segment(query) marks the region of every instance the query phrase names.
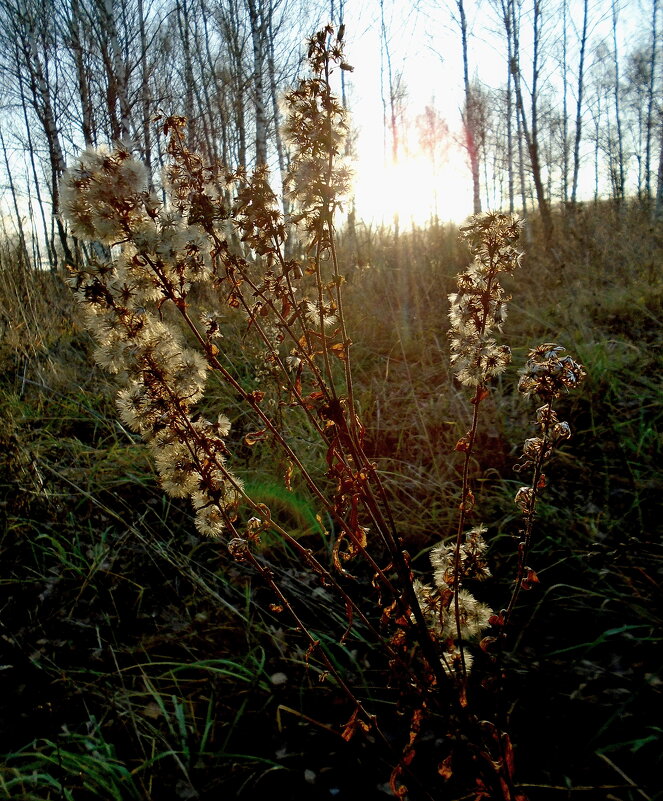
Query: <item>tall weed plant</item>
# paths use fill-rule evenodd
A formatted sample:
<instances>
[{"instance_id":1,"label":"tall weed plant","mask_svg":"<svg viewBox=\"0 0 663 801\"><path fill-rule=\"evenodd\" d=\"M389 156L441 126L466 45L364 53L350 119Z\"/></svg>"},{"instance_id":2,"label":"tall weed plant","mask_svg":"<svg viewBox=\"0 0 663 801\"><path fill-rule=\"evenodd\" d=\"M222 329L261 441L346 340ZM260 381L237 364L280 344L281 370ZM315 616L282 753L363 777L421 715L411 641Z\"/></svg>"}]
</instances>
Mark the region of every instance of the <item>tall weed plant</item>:
<instances>
[{"instance_id":1,"label":"tall weed plant","mask_svg":"<svg viewBox=\"0 0 663 801\"><path fill-rule=\"evenodd\" d=\"M291 216L284 218L264 164L249 173L206 163L186 146L184 118L161 119L169 161L163 175L163 198L150 188L152 177L124 143L109 151L87 150L62 178L62 210L75 237L96 243L91 252L101 254L71 268L71 280L97 346L96 361L119 380L118 406L122 423L146 441L167 494L191 500L198 532L225 546L233 559L255 571L271 593L271 609L303 637L303 657L346 701L346 718L338 731L346 742L362 736L381 750L389 767L391 790L396 797L431 798L443 792L509 801L526 798L515 780L513 750L499 702L501 664L518 597L538 580L529 560L538 497L547 483L545 468L555 447L572 433L553 408L556 398L582 381L584 370L558 345L547 343L531 350L520 380L520 391L539 398L534 435L526 438L518 467L527 478L514 496L522 521L517 535L517 574L500 610L482 603L480 582L490 577L485 527L478 519L472 479L482 405L512 358L509 347L499 341L509 299L500 279L521 269L518 219L500 213L476 215L461 231L473 259L450 297L452 366L459 384L468 389L472 424L456 445L461 477L455 533L443 532L430 553L431 576L414 576L406 535L393 512L378 467L369 454L353 386L352 341L344 311L344 278L338 261L335 223L352 176L343 158L347 114L330 87L332 72L349 68L342 58L342 35L327 27L309 41L310 76L285 98L289 112L285 129L291 151L287 188ZM307 493L325 546L312 550L306 539L282 524L236 469L234 452L264 448L278 453L279 481L286 493ZM375 690L342 666L334 650L360 642L388 667L388 684ZM294 591L290 566L276 567L269 559L268 543L280 541L296 567L313 577L311 594ZM316 627L315 604L336 604L345 612L344 631L334 642ZM316 473L311 451L321 452L327 469ZM228 406L211 412L211 399L227 398Z\"/></svg>"}]
</instances>

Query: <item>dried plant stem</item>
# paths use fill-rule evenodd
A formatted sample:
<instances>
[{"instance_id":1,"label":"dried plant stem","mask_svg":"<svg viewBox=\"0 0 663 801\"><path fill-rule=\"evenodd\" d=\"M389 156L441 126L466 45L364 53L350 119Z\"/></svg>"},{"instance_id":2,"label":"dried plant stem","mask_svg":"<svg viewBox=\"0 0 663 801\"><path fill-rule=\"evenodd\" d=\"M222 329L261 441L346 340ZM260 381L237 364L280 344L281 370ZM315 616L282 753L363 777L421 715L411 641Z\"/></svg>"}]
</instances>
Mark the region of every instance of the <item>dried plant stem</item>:
<instances>
[{"instance_id":1,"label":"dried plant stem","mask_svg":"<svg viewBox=\"0 0 663 801\"><path fill-rule=\"evenodd\" d=\"M528 556L530 551L538 496L542 487L543 468L546 457L546 449L540 448L533 465L533 474L527 501L523 511L524 527L521 531L522 536L518 546L518 560L515 584L504 615L504 630L507 630L523 586L527 569ZM544 413L544 421L542 429L542 438L545 443L549 440L552 416L552 399L546 405Z\"/></svg>"},{"instance_id":2,"label":"dried plant stem","mask_svg":"<svg viewBox=\"0 0 663 801\"><path fill-rule=\"evenodd\" d=\"M390 526L385 520L368 481L364 483L365 501L378 530L388 547L399 578L399 587L405 588L405 597L394 585L366 548L357 538L354 531L337 512L333 504L319 488L297 455L288 444L277 427L260 407L254 395L244 389L219 361L189 315L184 304L178 303L172 287L152 259L146 255L146 260L164 285L169 288L169 295L186 325L202 347L211 366L227 384L249 404L290 460L297 468L308 487L341 527L401 608L401 614L407 616L410 610L414 614L419 633L420 644L439 683L444 684L444 675L416 596L412 589L412 577L395 534L390 533L396 529L392 519ZM327 578L328 573L313 556L281 528L279 534L299 552L316 571ZM356 441L351 439L352 445L351 451L356 463L369 470L384 497L384 491L377 473ZM228 471L214 459L216 464L230 482L251 503ZM351 603L353 610L360 611L345 592L340 590L345 604ZM190 436L197 437L187 420ZM323 434L316 420L309 414L316 427ZM342 589L334 580L335 589ZM306 408L302 398L302 408ZM359 615L366 621L365 616Z\"/></svg>"},{"instance_id":3,"label":"dried plant stem","mask_svg":"<svg viewBox=\"0 0 663 801\"><path fill-rule=\"evenodd\" d=\"M453 575L454 579L454 611L460 656L463 687L461 696L463 705L467 703L465 691L465 684L467 680L467 672L461 622L459 591L462 572L461 563L461 549L470 499L472 497L469 477L470 467L479 421L479 407L481 395L486 389L480 384L472 401L473 411L471 425L467 436L467 448L464 452L461 491L461 496L455 542Z\"/></svg>"},{"instance_id":4,"label":"dried plant stem","mask_svg":"<svg viewBox=\"0 0 663 801\"><path fill-rule=\"evenodd\" d=\"M473 406L472 421L466 437L462 476L461 497L455 543L454 562L454 611L460 656L462 680L461 699L463 704L467 704L466 693L467 670L462 632L459 591L461 579L461 549L467 514L473 504L473 498L470 487L469 474L478 427L480 403L488 393L484 382L479 382L471 402ZM478 330L479 339L484 339L490 314L490 304L492 297L493 283L500 265L497 260L498 250L489 243L488 248L490 267L486 280L486 290L481 296L482 313Z\"/></svg>"}]
</instances>

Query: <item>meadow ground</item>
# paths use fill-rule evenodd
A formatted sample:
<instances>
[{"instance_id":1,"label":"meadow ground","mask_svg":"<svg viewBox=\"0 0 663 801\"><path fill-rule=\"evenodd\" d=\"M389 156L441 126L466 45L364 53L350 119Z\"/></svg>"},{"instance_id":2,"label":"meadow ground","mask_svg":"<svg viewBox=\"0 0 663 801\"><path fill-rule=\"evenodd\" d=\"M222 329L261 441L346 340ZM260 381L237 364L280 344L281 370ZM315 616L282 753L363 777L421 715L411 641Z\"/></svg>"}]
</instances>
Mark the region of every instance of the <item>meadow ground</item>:
<instances>
[{"instance_id":1,"label":"meadow ground","mask_svg":"<svg viewBox=\"0 0 663 801\"><path fill-rule=\"evenodd\" d=\"M307 666L306 645L277 611L261 582L216 543L198 537L188 507L163 495L143 445L117 422L112 380L93 364L91 342L79 322L71 296L58 275L20 271L11 242L0 247L0 517L0 669L0 796L15 799L104 799L158 801L201 798L376 799L387 797L389 771L366 738L347 743L337 734L349 710L313 660ZM550 465L550 484L541 500L531 561L541 581L520 599L515 639L506 653L500 698L515 747L518 781L531 800L634 801L663 798L663 700L661 492L661 326L663 234L636 205L618 212L606 204L558 216L554 242L544 249L534 226L522 275L508 279L512 300L504 334L515 359L485 406L473 479L478 511L488 530L493 578L485 585L486 601L499 609L513 579L517 514L512 498L518 479L512 468L531 423L532 407L515 389L528 349L541 342L559 342L585 365L588 379L560 405L575 434ZM416 571L427 572L429 547L453 532L461 466L454 446L469 424L467 394L451 379L448 351L448 295L467 260L451 227L433 226L400 234L362 227L340 238L357 405ZM264 545L263 556L311 610L311 620L342 674L364 687L390 718L385 665L359 640L341 647L335 632L343 631L344 612L276 539ZM253 497L269 505L280 522L324 559L330 551L314 506L303 493L283 491L279 461L268 448L245 447L242 410L212 390L205 404L223 403L236 428L235 466ZM252 375L254 358L237 330L224 341ZM311 470L325 473L324 454L312 443L307 456Z\"/></svg>"}]
</instances>

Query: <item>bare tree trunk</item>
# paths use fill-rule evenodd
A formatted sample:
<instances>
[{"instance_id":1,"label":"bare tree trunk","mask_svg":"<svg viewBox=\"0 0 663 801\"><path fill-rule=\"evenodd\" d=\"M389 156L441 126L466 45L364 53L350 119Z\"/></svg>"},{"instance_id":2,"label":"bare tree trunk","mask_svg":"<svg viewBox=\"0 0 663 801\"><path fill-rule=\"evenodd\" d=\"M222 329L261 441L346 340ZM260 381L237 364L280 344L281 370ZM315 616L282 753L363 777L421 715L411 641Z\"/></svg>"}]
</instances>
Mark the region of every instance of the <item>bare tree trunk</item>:
<instances>
[{"instance_id":1,"label":"bare tree trunk","mask_svg":"<svg viewBox=\"0 0 663 801\"><path fill-rule=\"evenodd\" d=\"M562 0L563 13L562 30L562 45L563 49L562 56L563 103L562 106L562 181L561 194L563 203L566 204L569 198L569 163L568 140L568 84L567 77L568 65L567 61L568 39L568 27L567 23L568 11L568 0Z\"/></svg>"},{"instance_id":2,"label":"bare tree trunk","mask_svg":"<svg viewBox=\"0 0 663 801\"><path fill-rule=\"evenodd\" d=\"M30 258L25 237L22 218L19 210L16 191L8 156L4 137L0 128L0 145L2 148L6 171L15 214L15 222L19 240L20 251L24 260L22 265L25 270L29 269L30 265Z\"/></svg>"},{"instance_id":3,"label":"bare tree trunk","mask_svg":"<svg viewBox=\"0 0 663 801\"><path fill-rule=\"evenodd\" d=\"M89 75L85 68L81 28L81 11L78 0L70 0L70 7L67 21L69 32L69 47L73 54L76 71L77 87L81 105L81 127L84 141L86 146L93 146L96 142L96 128L92 101L89 83Z\"/></svg>"},{"instance_id":4,"label":"bare tree trunk","mask_svg":"<svg viewBox=\"0 0 663 801\"><path fill-rule=\"evenodd\" d=\"M137 0L138 17L140 40L140 55L141 71L140 98L142 117L141 124L143 141L142 143L143 157L148 167L150 188L152 185L151 168L152 156L151 127L151 97L149 79L148 48L147 44L146 23L143 0Z\"/></svg>"},{"instance_id":5,"label":"bare tree trunk","mask_svg":"<svg viewBox=\"0 0 663 801\"><path fill-rule=\"evenodd\" d=\"M217 119L214 125L216 136L213 137L213 150L215 159L219 159L217 137L220 137L220 145L221 149L220 156L221 160L225 165L229 164L228 121L230 110L224 104L225 87L221 85L219 78L219 72L217 68L217 61L212 54L210 44L210 13L205 0L200 0L200 8L203 27L203 38L206 60L206 67L212 79L213 94L215 98L215 103L210 96L209 112L210 118L214 118L213 110L216 106ZM231 42L225 41L226 47L231 47ZM201 52L201 71L203 70Z\"/></svg>"},{"instance_id":6,"label":"bare tree trunk","mask_svg":"<svg viewBox=\"0 0 663 801\"><path fill-rule=\"evenodd\" d=\"M645 189L648 200L651 200L652 195L651 166L651 153L654 103L655 95L656 59L658 47L657 22L658 0L652 0L652 45L649 66L649 79L646 124L645 155Z\"/></svg>"},{"instance_id":7,"label":"bare tree trunk","mask_svg":"<svg viewBox=\"0 0 663 801\"><path fill-rule=\"evenodd\" d=\"M513 214L515 207L515 190L514 147L513 114L513 73L512 75L514 25L512 0L495 0L494 5L504 27L507 50L507 79L505 101L506 109L506 158L509 212Z\"/></svg>"},{"instance_id":8,"label":"bare tree trunk","mask_svg":"<svg viewBox=\"0 0 663 801\"><path fill-rule=\"evenodd\" d=\"M222 100L223 92L219 86L216 60L212 55L210 45L210 20L206 0L200 0L201 17L203 26L203 39L206 61L206 67L211 78L212 94L216 96L216 103L210 98L209 114L211 120L214 120L214 111L215 105L219 117L212 123L215 133L213 145L215 159L220 160L226 165L228 156L227 149L227 123L228 109L222 106ZM201 70L202 68L202 51L201 53ZM220 141L220 154L219 151L219 139Z\"/></svg>"},{"instance_id":9,"label":"bare tree trunk","mask_svg":"<svg viewBox=\"0 0 663 801\"><path fill-rule=\"evenodd\" d=\"M391 161L393 166L398 163L399 151L399 139L396 90L392 66L390 46L384 10L384 0L380 0L381 30L381 56L386 60L388 87L388 98L384 95L384 63L381 70L380 81L383 108L385 136L388 126L391 134ZM401 240L400 235L400 218L399 213L396 209L393 216L394 234L394 251L393 264L399 285L401 323L403 335L409 337L411 330L409 275L403 264Z\"/></svg>"},{"instance_id":10,"label":"bare tree trunk","mask_svg":"<svg viewBox=\"0 0 663 801\"><path fill-rule=\"evenodd\" d=\"M663 131L661 131L661 136L658 167L657 178L657 184L656 201L654 209L654 219L657 221L663 221Z\"/></svg>"},{"instance_id":11,"label":"bare tree trunk","mask_svg":"<svg viewBox=\"0 0 663 801\"><path fill-rule=\"evenodd\" d=\"M518 151L518 174L521 199L522 203L521 210L522 217L525 223L524 233L527 243L530 239L530 230L528 222L527 186L525 174L525 168L523 146L523 138L522 123L520 111L520 104L518 100L518 92L516 92L516 135ZM516 54L518 50L518 33L519 19L516 19L515 8L515 0L507 0L511 25L512 46L511 50L512 56L512 60L509 65L510 70L513 78L514 88L516 83L515 78L514 66L516 63Z\"/></svg>"},{"instance_id":12,"label":"bare tree trunk","mask_svg":"<svg viewBox=\"0 0 663 801\"><path fill-rule=\"evenodd\" d=\"M67 260L73 260L64 226L59 216L59 205L58 184L66 166L55 116L53 102L49 85L45 77L41 59L37 50L35 36L33 31L26 31L22 43L22 53L24 60L23 68L27 69L31 94L31 103L42 125L46 137L51 171L51 193L53 218L58 231L59 240ZM57 261L57 256L54 250L54 255Z\"/></svg>"},{"instance_id":13,"label":"bare tree trunk","mask_svg":"<svg viewBox=\"0 0 663 801\"><path fill-rule=\"evenodd\" d=\"M584 70L588 22L588 0L584 0L583 11L583 25L580 43L578 82L575 129L573 164L573 172L571 196L571 201L574 205L577 200L577 196L580 162L580 148L582 133L582 120L584 84Z\"/></svg>"},{"instance_id":14,"label":"bare tree trunk","mask_svg":"<svg viewBox=\"0 0 663 801\"><path fill-rule=\"evenodd\" d=\"M625 173L622 126L620 104L620 82L619 59L617 36L617 27L618 15L617 0L612 0L612 27L614 58L614 102L616 122L618 159L617 168L615 172L615 193L618 204L621 204L624 198L625 188Z\"/></svg>"},{"instance_id":15,"label":"bare tree trunk","mask_svg":"<svg viewBox=\"0 0 663 801\"><path fill-rule=\"evenodd\" d=\"M221 72L226 76L225 84L228 88L229 98L225 107L222 102L222 93L219 89L219 81L217 80L218 113L221 119L229 118L231 122L222 126L223 146L223 159L226 164L232 163L243 167L247 166L246 96L250 91L249 86L252 82L251 77L247 80L245 76L247 71L244 56L245 45L240 24L240 0L226 0L224 4L217 7L217 12L220 22L220 29L228 55L228 69ZM218 77L216 70L214 75Z\"/></svg>"},{"instance_id":16,"label":"bare tree trunk","mask_svg":"<svg viewBox=\"0 0 663 801\"><path fill-rule=\"evenodd\" d=\"M281 116L278 103L278 89L276 77L274 45L273 14L273 7L270 0L270 8L268 16L267 39L267 64L274 122L274 138L277 155L282 188L285 181L287 169L285 154L281 132ZM284 191L282 197L284 214L288 214L288 205L286 196Z\"/></svg>"},{"instance_id":17,"label":"bare tree trunk","mask_svg":"<svg viewBox=\"0 0 663 801\"><path fill-rule=\"evenodd\" d=\"M245 108L243 100L243 96L241 92L237 92L236 96L235 109L237 126L238 144L238 164L241 166L247 166L247 147L246 120Z\"/></svg>"},{"instance_id":18,"label":"bare tree trunk","mask_svg":"<svg viewBox=\"0 0 663 801\"><path fill-rule=\"evenodd\" d=\"M210 88L213 84L211 79L217 80L214 71L214 63L210 55L209 43L208 14L205 2L201 0L195 18L193 42L196 62L202 93L203 106L200 111L206 143L207 153L210 159L215 162L219 160L216 129L214 117L214 102L210 93ZM199 26L202 22L202 36ZM205 55L207 62L203 60Z\"/></svg>"},{"instance_id":19,"label":"bare tree trunk","mask_svg":"<svg viewBox=\"0 0 663 801\"><path fill-rule=\"evenodd\" d=\"M479 149L477 143L477 112L469 77L468 52L468 40L467 23L464 5L464 0L456 0L459 17L459 23L461 35L465 104L463 119L464 124L465 144L470 162L473 190L473 210L475 214L481 213Z\"/></svg>"},{"instance_id":20,"label":"bare tree trunk","mask_svg":"<svg viewBox=\"0 0 663 801\"><path fill-rule=\"evenodd\" d=\"M383 93L382 99L385 119L389 118L389 128L391 135L391 159L393 164L397 164L399 155L399 138L398 123L396 105L396 93L394 77L392 67L391 56L384 13L384 1L380 0L381 18L381 35L383 52L386 60L387 70L388 88L389 92L388 99L388 105Z\"/></svg>"},{"instance_id":21,"label":"bare tree trunk","mask_svg":"<svg viewBox=\"0 0 663 801\"><path fill-rule=\"evenodd\" d=\"M27 105L22 78L19 74L19 85L23 115L26 131L30 162L32 171L36 197L39 208L50 269L55 270L57 263L57 257L54 239L49 236L49 231L45 211L44 203L42 198L39 180L35 158L35 150L27 110Z\"/></svg>"},{"instance_id":22,"label":"bare tree trunk","mask_svg":"<svg viewBox=\"0 0 663 801\"><path fill-rule=\"evenodd\" d=\"M601 105L600 94L597 93L597 108L594 123L595 121L595 136L594 159L594 200L595 206L598 202L599 194L599 160L600 138Z\"/></svg>"},{"instance_id":23,"label":"bare tree trunk","mask_svg":"<svg viewBox=\"0 0 663 801\"><path fill-rule=\"evenodd\" d=\"M175 6L178 26L182 47L184 82L184 114L188 120L187 133L187 140L189 148L196 148L197 120L194 115L194 99L196 91L194 83L189 36L190 25L188 0L176 0Z\"/></svg>"},{"instance_id":24,"label":"bare tree trunk","mask_svg":"<svg viewBox=\"0 0 663 801\"><path fill-rule=\"evenodd\" d=\"M394 166L398 163L399 153L399 138L396 84L392 68L391 54L384 12L384 0L380 0L381 22L381 51L384 55L387 67L388 93L388 100L384 94L384 86L382 78L385 69L381 70L381 84L384 119L385 123L389 120L389 126L385 125L385 134L387 126L391 134L391 161ZM399 238L400 230L400 218L397 210L393 217L395 240L395 268L400 268L401 255ZM406 283L406 276L402 270L400 274L402 279ZM405 290L402 297L407 297Z\"/></svg>"},{"instance_id":25,"label":"bare tree trunk","mask_svg":"<svg viewBox=\"0 0 663 801\"><path fill-rule=\"evenodd\" d=\"M196 110L191 112L195 117L196 129L202 129L202 136L198 133L196 140L191 142L190 146L200 151L209 160L216 160L216 143L212 113L213 106L209 91L209 82L202 56L203 52L203 46L199 30L201 3L198 8L188 8L185 15L187 31L192 29L191 43L187 34L187 46L185 70L185 83L191 88L186 90L196 102ZM194 64L197 70L194 74Z\"/></svg>"},{"instance_id":26,"label":"bare tree trunk","mask_svg":"<svg viewBox=\"0 0 663 801\"><path fill-rule=\"evenodd\" d=\"M256 164L259 166L267 163L267 120L263 77L265 60L264 55L264 23L262 11L262 6L258 7L256 0L247 0L248 5L253 53L253 86L255 109L255 132Z\"/></svg>"},{"instance_id":27,"label":"bare tree trunk","mask_svg":"<svg viewBox=\"0 0 663 801\"><path fill-rule=\"evenodd\" d=\"M130 133L130 126L131 110L128 93L128 85L129 73L128 66L123 58L117 29L115 0L98 0L98 6L101 26L100 35L100 41L102 45L102 53L105 49L105 64L107 73L109 108L114 129L113 134L114 138L128 138Z\"/></svg>"},{"instance_id":28,"label":"bare tree trunk","mask_svg":"<svg viewBox=\"0 0 663 801\"><path fill-rule=\"evenodd\" d=\"M512 77L511 70L508 68L506 97L507 135L508 189L509 211L512 215L515 207L514 198L514 171L513 118ZM507 46L509 63L511 62L511 46L510 33Z\"/></svg>"},{"instance_id":29,"label":"bare tree trunk","mask_svg":"<svg viewBox=\"0 0 663 801\"><path fill-rule=\"evenodd\" d=\"M540 0L534 0L534 23L533 62L531 110L532 120L530 128L525 111L522 92L519 62L519 35L514 31L514 57L512 63L512 70L516 95L517 107L528 152L539 210L542 222L545 242L550 242L553 231L552 219L541 176L539 153L537 110L537 96L539 71L540 21Z\"/></svg>"}]
</instances>

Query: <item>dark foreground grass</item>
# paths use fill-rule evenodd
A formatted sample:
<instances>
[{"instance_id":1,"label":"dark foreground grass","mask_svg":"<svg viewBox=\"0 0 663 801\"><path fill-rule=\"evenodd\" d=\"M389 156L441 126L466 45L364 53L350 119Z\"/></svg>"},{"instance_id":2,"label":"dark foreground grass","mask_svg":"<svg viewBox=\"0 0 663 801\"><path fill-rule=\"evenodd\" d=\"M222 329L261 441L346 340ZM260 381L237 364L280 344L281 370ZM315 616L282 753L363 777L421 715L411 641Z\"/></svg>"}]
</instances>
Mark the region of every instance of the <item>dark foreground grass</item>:
<instances>
[{"instance_id":1,"label":"dark foreground grass","mask_svg":"<svg viewBox=\"0 0 663 801\"><path fill-rule=\"evenodd\" d=\"M142 446L118 424L108 380L89 362L90 348L54 278L9 275L5 267L0 389L1 596L0 798L26 799L213 799L222 798L384 799L389 770L360 736L347 744L338 734L351 712L255 577L230 560L223 549L196 536L189 509L163 496ZM550 466L550 486L543 496L531 559L541 582L523 596L499 694L516 748L518 778L531 799L636 800L663 798L661 598L663 563L660 534L661 460L661 236L634 209L619 217L604 208L558 222L558 240L549 252L530 245L525 278L516 282L505 337L514 347L514 364L489 402L475 468L477 505L488 528L494 577L484 589L494 609L506 603L515 569L514 539L519 520L511 499L518 480L512 469L532 411L513 387L529 345L558 340L585 364L589 378L562 410L576 434ZM386 481L416 569L427 571L426 550L451 530L459 484L453 445L466 429L468 410L448 376L446 296L464 262L452 231L439 228L400 235L359 230L360 270L354 270L356 241L347 244L348 303L358 400L371 449ZM340 646L345 617L311 575L291 566L287 550L273 541L262 556L287 576L291 593L310 609L310 623L341 672L366 686L396 733L400 724L386 685L386 668L360 638ZM240 448L238 470L287 527L321 555L328 548L323 521L302 497L280 493L279 468L268 451ZM59 300L55 307L36 302L50 291ZM454 799L441 783L437 797ZM10 296L21 313L8 314Z\"/></svg>"}]
</instances>

